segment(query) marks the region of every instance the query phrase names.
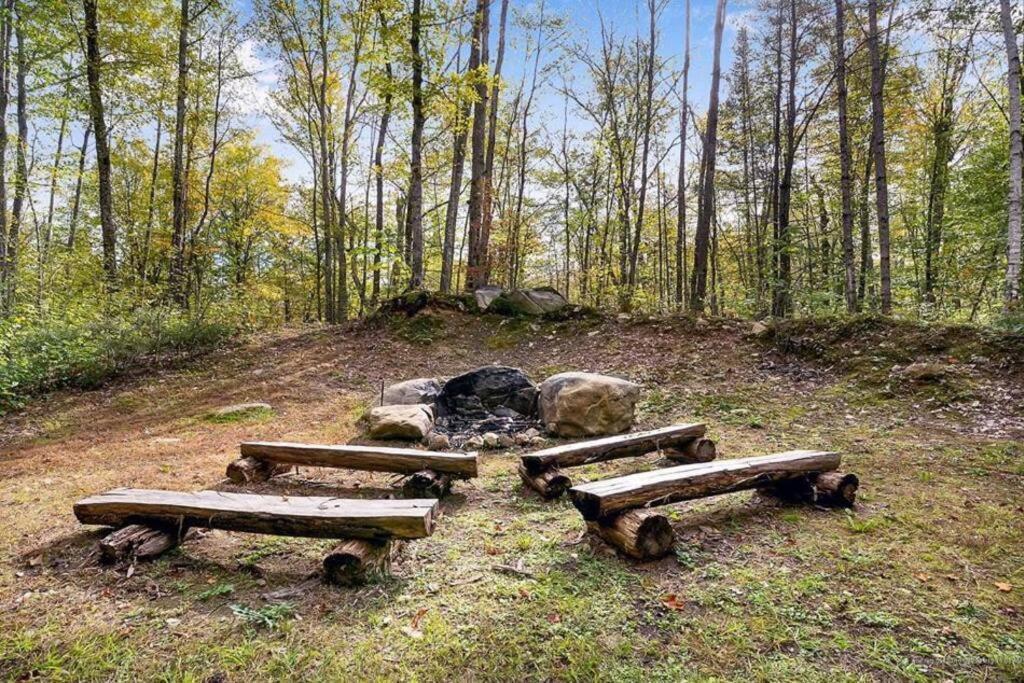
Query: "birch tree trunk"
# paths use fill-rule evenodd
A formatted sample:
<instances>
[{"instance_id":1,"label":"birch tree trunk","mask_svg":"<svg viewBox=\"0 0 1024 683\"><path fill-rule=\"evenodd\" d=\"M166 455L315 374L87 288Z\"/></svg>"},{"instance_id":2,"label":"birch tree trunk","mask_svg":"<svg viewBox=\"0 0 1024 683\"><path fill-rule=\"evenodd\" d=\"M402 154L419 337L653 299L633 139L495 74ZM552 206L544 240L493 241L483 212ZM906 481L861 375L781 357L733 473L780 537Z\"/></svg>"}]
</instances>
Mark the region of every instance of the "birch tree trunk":
<instances>
[{"instance_id":1,"label":"birch tree trunk","mask_svg":"<svg viewBox=\"0 0 1024 683\"><path fill-rule=\"evenodd\" d=\"M1000 14L1008 62L1009 123L1010 139L1010 163L1009 176L1007 268L1005 286L1004 312L1016 311L1020 304L1021 264L1022 158L1024 154L1022 147L1021 114L1021 65L1016 33L1013 25L1009 0L1000 0Z\"/></svg>"}]
</instances>

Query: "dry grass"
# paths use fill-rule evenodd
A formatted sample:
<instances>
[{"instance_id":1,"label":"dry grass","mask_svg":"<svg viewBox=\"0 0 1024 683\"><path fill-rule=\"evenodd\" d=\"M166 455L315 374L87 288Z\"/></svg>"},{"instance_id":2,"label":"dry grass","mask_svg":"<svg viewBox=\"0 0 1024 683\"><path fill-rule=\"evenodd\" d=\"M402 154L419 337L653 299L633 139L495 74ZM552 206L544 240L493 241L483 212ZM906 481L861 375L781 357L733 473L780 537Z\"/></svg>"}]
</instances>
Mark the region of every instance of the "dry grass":
<instances>
[{"instance_id":1,"label":"dry grass","mask_svg":"<svg viewBox=\"0 0 1024 683\"><path fill-rule=\"evenodd\" d=\"M454 679L678 680L685 677L737 680L1023 679L1024 675L1023 452L1017 427L1024 412L1012 378L980 365L963 370L976 394L904 391L864 383L855 373L837 374L827 364L778 356L743 337L739 323L697 328L686 319L621 325L593 320L523 324L433 310L427 323L364 326L261 338L177 370L134 378L100 391L56 394L5 420L0 501L0 678L73 680ZM626 561L581 535L583 522L567 502L543 503L521 489L509 454L486 455L481 478L458 486L433 537L405 545L390 581L349 591L323 586L314 576L327 542L210 532L157 561L134 569L97 567L91 550L101 531L78 526L70 512L75 499L110 487L229 488L222 473L243 438L344 442L356 435L355 421L384 382L426 375L449 375L489 361L517 365L538 376L572 367L626 375L646 385L641 417L645 427L691 418L707 420L725 458L799 446L839 448L862 481L861 503L855 513L774 506L745 493L670 508L680 541L676 555L648 565ZM261 487L263 491L377 495L392 491L386 475L306 470ZM273 415L219 425L203 418L220 405L263 400L275 406ZM654 465L649 461L625 461L572 471L577 481ZM495 567L519 563L532 575L509 574Z\"/></svg>"}]
</instances>

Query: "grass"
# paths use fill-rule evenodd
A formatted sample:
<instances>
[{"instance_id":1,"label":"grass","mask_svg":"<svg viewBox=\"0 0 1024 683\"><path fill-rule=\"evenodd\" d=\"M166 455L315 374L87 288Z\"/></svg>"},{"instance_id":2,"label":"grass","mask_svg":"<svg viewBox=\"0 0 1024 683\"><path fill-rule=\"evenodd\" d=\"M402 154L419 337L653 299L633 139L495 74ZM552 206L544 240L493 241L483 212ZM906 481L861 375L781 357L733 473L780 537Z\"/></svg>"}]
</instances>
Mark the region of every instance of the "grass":
<instances>
[{"instance_id":1,"label":"grass","mask_svg":"<svg viewBox=\"0 0 1024 683\"><path fill-rule=\"evenodd\" d=\"M276 414L273 409L264 407L250 407L243 410L236 410L225 413L211 412L203 416L202 420L210 424L262 423L271 420Z\"/></svg>"},{"instance_id":2,"label":"grass","mask_svg":"<svg viewBox=\"0 0 1024 683\"><path fill-rule=\"evenodd\" d=\"M427 343L410 358L371 343L381 332L317 336L272 353L251 348L220 355L205 368L166 373L108 396L71 393L21 418L0 485L0 679L106 680L713 680L718 681L1021 680L1024 667L1022 529L1019 520L1021 441L960 431L954 417L927 423L906 396L878 398L879 388L850 383L842 372L809 384L762 372L750 360L754 342L721 333L669 336L663 353L650 329L620 330L621 344L582 335L560 345L562 329L550 344L527 345L527 333L509 348L491 349L492 319L437 330L451 346L462 345L478 363L509 362L541 379L549 370L580 367L647 378L640 416L646 427L696 417L707 420L725 458L804 446L838 448L863 484L858 508L849 514L803 506L775 506L747 492L666 507L678 537L674 555L647 565L625 560L584 536L582 520L567 500L543 502L521 489L512 457L485 453L478 480L457 483L431 537L404 544L389 579L360 589L336 589L311 579L331 541L209 532L128 576L126 567L100 567L88 558L97 533L83 531L70 514L71 503L88 493L124 485L186 489L222 487L223 468L243 438L343 442L354 436L353 420L373 400L380 367L397 377L452 373L451 349ZM284 495L370 495L367 490L389 491L389 476L307 469L256 490ZM193 405L220 406L257 376L267 400L282 410L272 419L213 424L203 420L180 421ZM652 457L573 468L574 482L656 466ZM701 357L701 375L683 359ZM526 576L500 569L520 565Z\"/></svg>"}]
</instances>

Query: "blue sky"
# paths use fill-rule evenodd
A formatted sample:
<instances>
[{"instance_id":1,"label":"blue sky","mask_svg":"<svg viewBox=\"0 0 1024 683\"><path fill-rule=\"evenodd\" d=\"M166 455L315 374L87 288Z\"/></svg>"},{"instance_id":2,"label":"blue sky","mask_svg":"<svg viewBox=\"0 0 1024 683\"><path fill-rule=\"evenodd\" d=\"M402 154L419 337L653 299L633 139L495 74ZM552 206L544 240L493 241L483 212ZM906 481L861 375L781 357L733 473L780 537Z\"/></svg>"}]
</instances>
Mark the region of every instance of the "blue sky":
<instances>
[{"instance_id":1,"label":"blue sky","mask_svg":"<svg viewBox=\"0 0 1024 683\"><path fill-rule=\"evenodd\" d=\"M545 0L545 12L564 15L573 41L586 41L595 46L599 40L599 15L621 35L631 35L638 30L645 35L647 30L646 0ZM265 94L274 87L274 64L257 45L249 45L245 56L249 66L256 72L255 91L246 92L244 107L250 111L248 120L256 127L260 141L270 146L275 154L290 161L287 176L296 181L308 174L305 164L289 146L281 142L269 119L260 110ZM691 0L691 47L690 100L698 111L706 105L711 76L715 0ZM669 0L662 13L659 24L662 55L673 59L676 65L682 65L685 0ZM748 3L734 0L727 8L727 23L722 56L724 72L731 61L731 47L737 24L747 16ZM508 80L517 82L528 65L524 64L523 45L512 32L509 36L504 75ZM540 119L561 120L561 98L550 91L539 94L536 110ZM511 0L511 7L538 7L540 0ZM238 0L237 6L244 17L250 14L251 0ZM494 0L493 29L496 37L498 0Z\"/></svg>"}]
</instances>

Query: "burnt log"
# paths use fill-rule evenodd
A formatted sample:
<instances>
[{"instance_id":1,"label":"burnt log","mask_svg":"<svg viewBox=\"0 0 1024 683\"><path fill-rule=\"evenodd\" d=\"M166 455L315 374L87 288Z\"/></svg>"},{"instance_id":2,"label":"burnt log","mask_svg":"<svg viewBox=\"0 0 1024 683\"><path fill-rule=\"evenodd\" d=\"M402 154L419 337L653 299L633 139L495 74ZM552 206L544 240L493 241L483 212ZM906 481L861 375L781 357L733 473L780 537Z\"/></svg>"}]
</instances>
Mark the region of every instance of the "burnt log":
<instances>
[{"instance_id":1,"label":"burnt log","mask_svg":"<svg viewBox=\"0 0 1024 683\"><path fill-rule=\"evenodd\" d=\"M855 474L832 471L819 474L814 480L813 485L815 493L815 502L820 505L848 508L854 506L856 499L856 493L859 487L859 479Z\"/></svg>"},{"instance_id":2,"label":"burnt log","mask_svg":"<svg viewBox=\"0 0 1024 683\"><path fill-rule=\"evenodd\" d=\"M326 581L339 586L357 586L373 580L385 577L389 571L394 542L387 540L382 541L358 539L349 539L344 541L330 551L323 559L323 568Z\"/></svg>"},{"instance_id":3,"label":"burnt log","mask_svg":"<svg viewBox=\"0 0 1024 683\"><path fill-rule=\"evenodd\" d=\"M668 518L663 514L647 509L633 509L605 519L588 521L587 526L588 530L628 556L640 560L651 560L661 558L670 552L674 546L675 536Z\"/></svg>"},{"instance_id":4,"label":"burnt log","mask_svg":"<svg viewBox=\"0 0 1024 683\"><path fill-rule=\"evenodd\" d=\"M663 448L660 452L668 459L681 464L686 463L709 462L715 460L717 452L715 442L706 438L695 438L676 447Z\"/></svg>"},{"instance_id":5,"label":"burnt log","mask_svg":"<svg viewBox=\"0 0 1024 683\"><path fill-rule=\"evenodd\" d=\"M132 524L113 531L98 542L101 561L107 563L152 559L177 546L184 535L177 532L139 524Z\"/></svg>"},{"instance_id":6,"label":"burnt log","mask_svg":"<svg viewBox=\"0 0 1024 683\"><path fill-rule=\"evenodd\" d=\"M436 472L428 468L414 473L407 478L403 485L403 494L408 497L419 498L442 498L450 492L452 484L452 476Z\"/></svg>"},{"instance_id":7,"label":"burnt log","mask_svg":"<svg viewBox=\"0 0 1024 683\"><path fill-rule=\"evenodd\" d=\"M546 499L553 499L559 497L572 485L569 477L556 467L551 467L536 473L531 473L521 461L518 466L520 476L525 484Z\"/></svg>"}]
</instances>

